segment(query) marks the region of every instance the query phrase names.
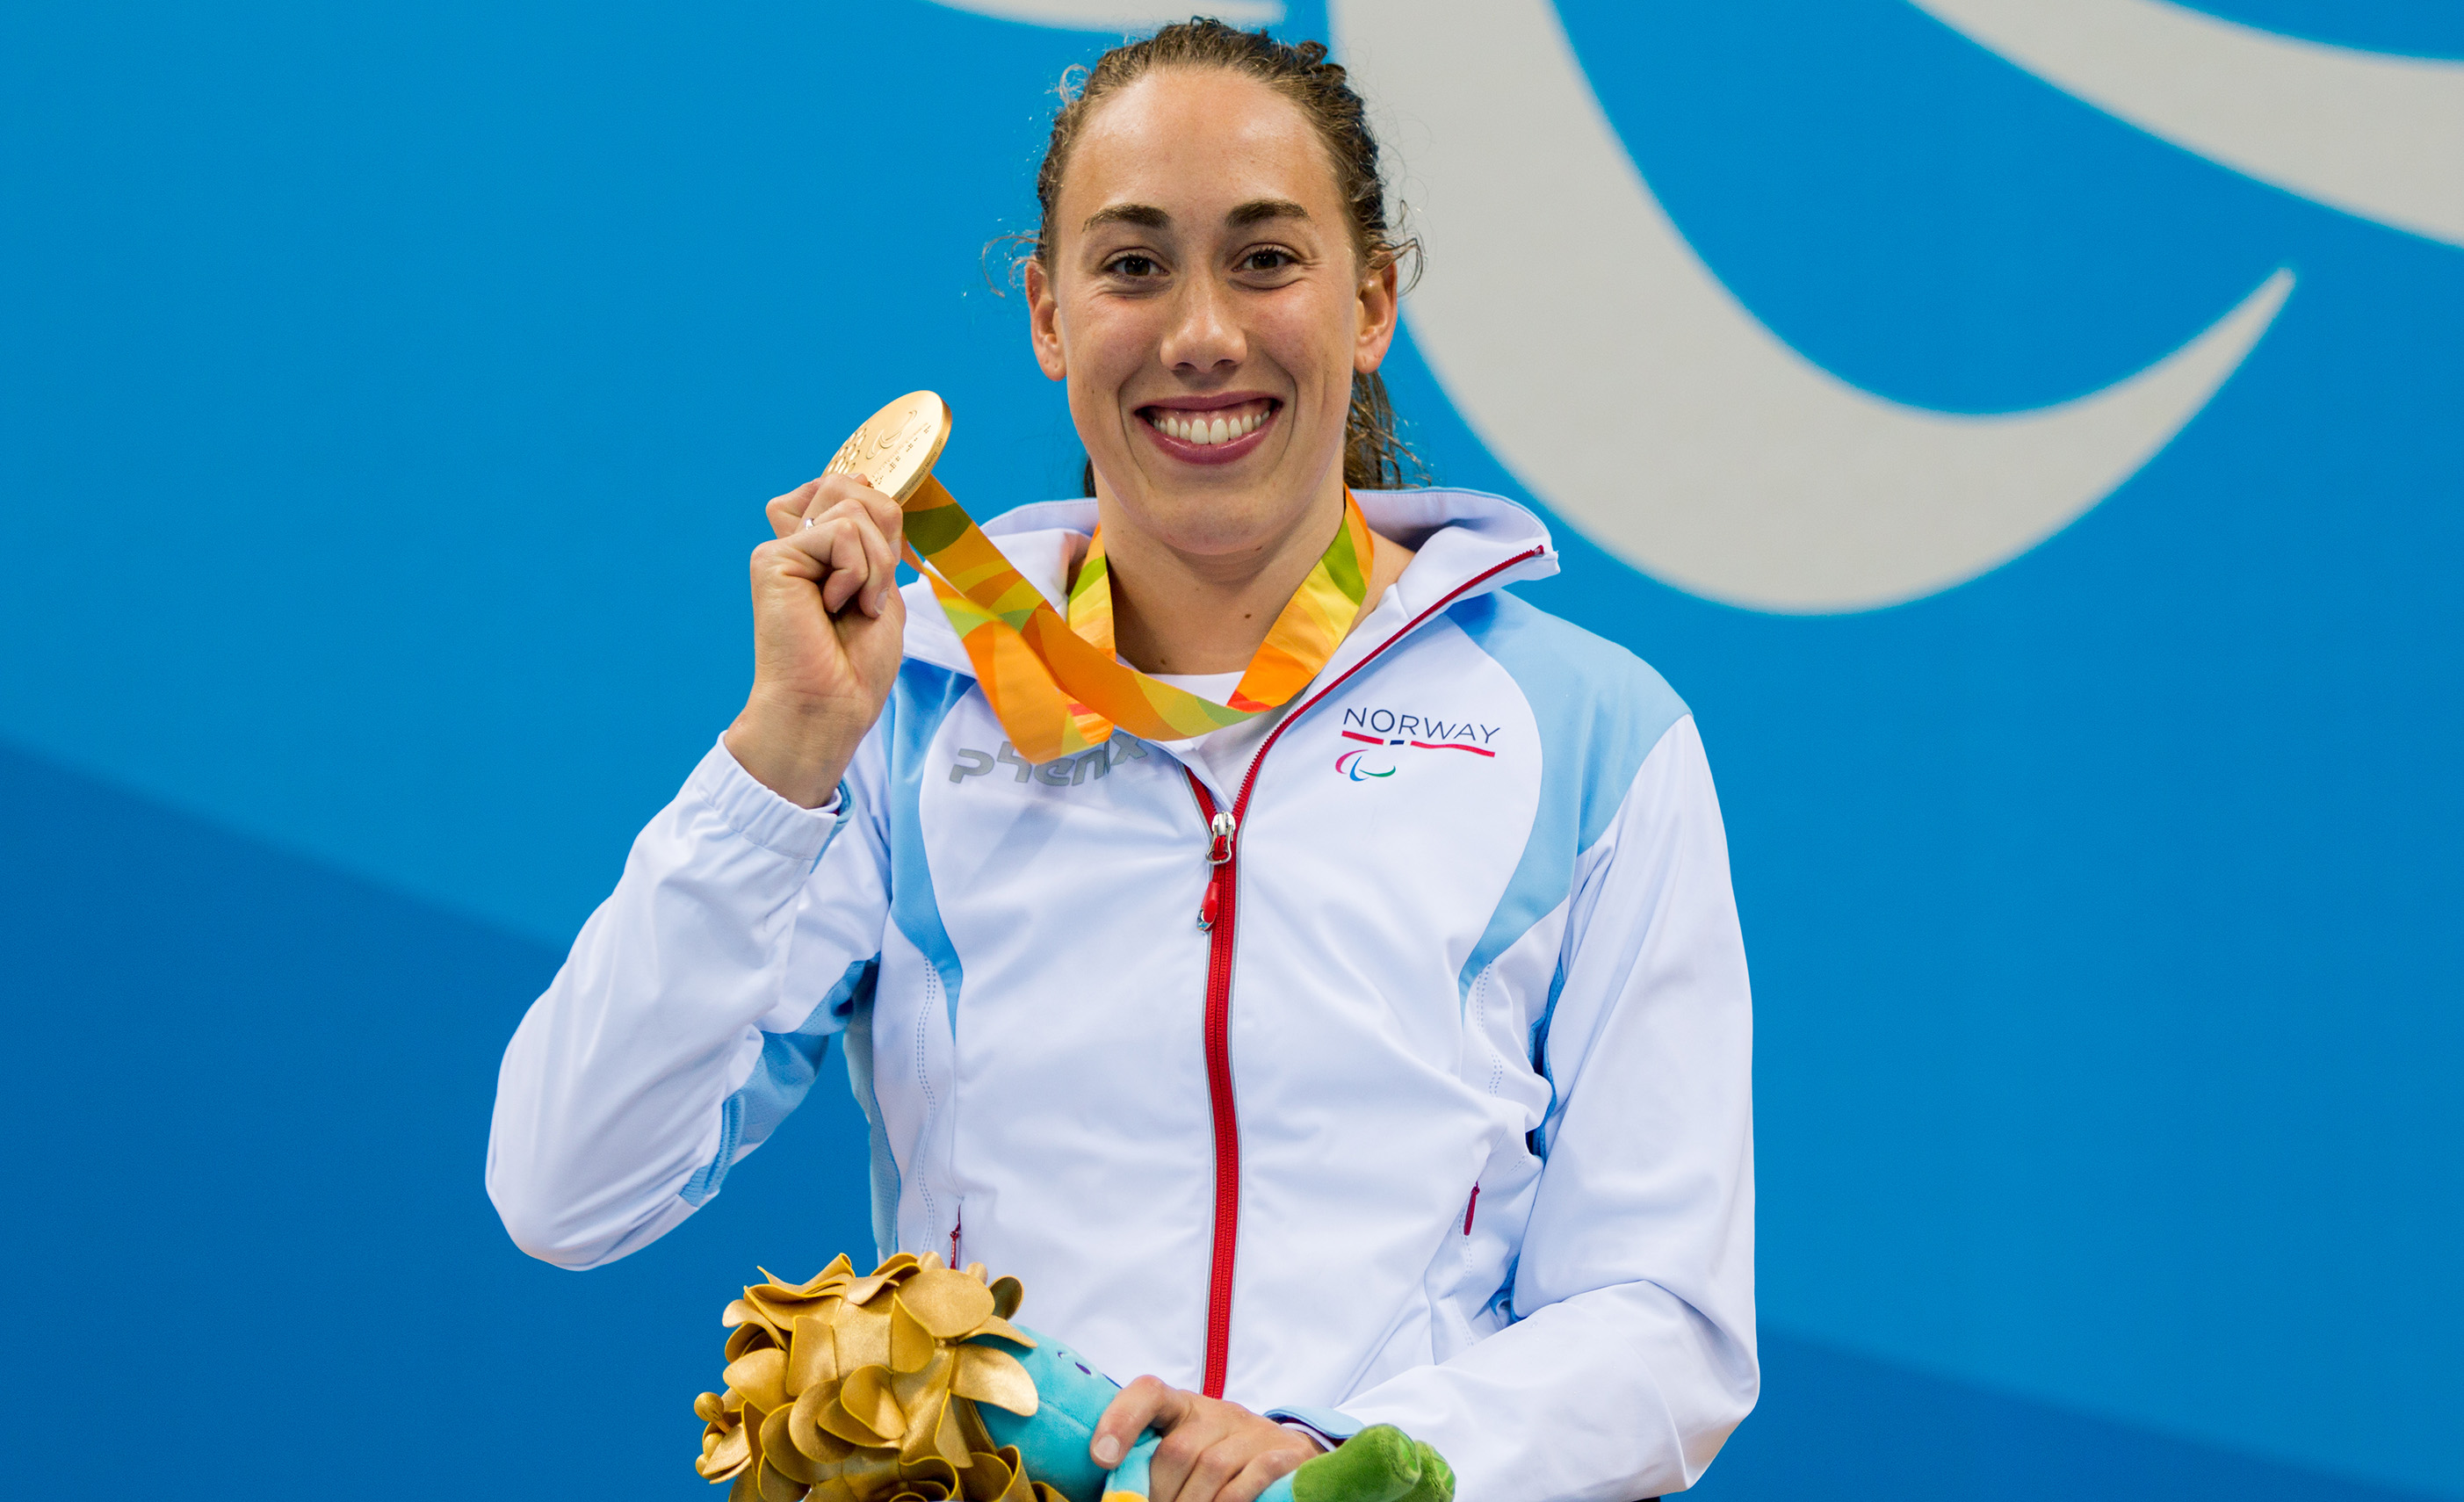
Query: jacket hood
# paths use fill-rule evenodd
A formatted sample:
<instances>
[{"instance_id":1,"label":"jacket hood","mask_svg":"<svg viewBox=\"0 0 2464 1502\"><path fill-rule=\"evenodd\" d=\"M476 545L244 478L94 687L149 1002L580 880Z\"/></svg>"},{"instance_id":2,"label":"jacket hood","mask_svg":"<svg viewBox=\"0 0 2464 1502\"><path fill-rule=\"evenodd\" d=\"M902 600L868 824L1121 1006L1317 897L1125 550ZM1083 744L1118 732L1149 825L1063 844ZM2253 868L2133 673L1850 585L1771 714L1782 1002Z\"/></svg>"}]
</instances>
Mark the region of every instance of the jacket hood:
<instances>
[{"instance_id":1,"label":"jacket hood","mask_svg":"<svg viewBox=\"0 0 2464 1502\"><path fill-rule=\"evenodd\" d=\"M1394 491L1356 490L1353 493L1372 529L1415 550L1416 556L1375 611L1352 634L1330 666L1335 666L1421 619L1435 606L1556 574L1560 563L1546 527L1533 512L1502 497L1472 490L1433 488ZM1067 577L1080 543L1093 534L1097 519L1096 501L1085 498L1024 504L980 524L986 536L1056 609L1067 610ZM920 579L902 588L908 613L903 641L906 656L972 676L972 664L928 584Z\"/></svg>"}]
</instances>

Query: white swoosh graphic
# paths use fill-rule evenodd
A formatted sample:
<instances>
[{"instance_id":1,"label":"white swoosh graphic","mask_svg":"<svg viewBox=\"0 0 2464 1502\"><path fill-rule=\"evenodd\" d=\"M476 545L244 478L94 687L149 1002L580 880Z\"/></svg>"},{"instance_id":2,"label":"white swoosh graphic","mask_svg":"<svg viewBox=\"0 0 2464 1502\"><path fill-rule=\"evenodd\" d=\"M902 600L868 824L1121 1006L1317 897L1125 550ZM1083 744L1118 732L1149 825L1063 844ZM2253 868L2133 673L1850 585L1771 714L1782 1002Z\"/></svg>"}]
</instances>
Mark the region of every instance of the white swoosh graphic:
<instances>
[{"instance_id":1,"label":"white swoosh graphic","mask_svg":"<svg viewBox=\"0 0 2464 1502\"><path fill-rule=\"evenodd\" d=\"M935 0L947 8L1053 28L1096 31L1129 31L1190 19L1193 12L1191 0L1180 0L1177 4L1134 0ZM1287 13L1282 0L1216 0L1197 7L1197 11L1236 26L1263 26L1280 24Z\"/></svg>"},{"instance_id":2,"label":"white swoosh graphic","mask_svg":"<svg viewBox=\"0 0 2464 1502\"><path fill-rule=\"evenodd\" d=\"M1661 210L1606 119L1548 0L1333 0L1337 47L1379 108L1382 133L1410 169L1410 195L1434 245L1431 274L1406 305L1415 340L1458 408L1492 453L1548 503L1646 572L1695 594L1776 612L1876 608L1950 587L2023 552L2084 513L2164 447L2252 349L2290 292L2294 278L2281 269L2198 338L2130 378L2057 407L1990 416L1949 414L1892 403L1841 381L1796 354L1727 293Z\"/></svg>"},{"instance_id":3,"label":"white swoosh graphic","mask_svg":"<svg viewBox=\"0 0 2464 1502\"><path fill-rule=\"evenodd\" d=\"M2151 134L2270 185L2369 220L2464 247L2464 63L2358 51L2282 36L2155 0L1910 0L1918 9L2050 83Z\"/></svg>"}]
</instances>

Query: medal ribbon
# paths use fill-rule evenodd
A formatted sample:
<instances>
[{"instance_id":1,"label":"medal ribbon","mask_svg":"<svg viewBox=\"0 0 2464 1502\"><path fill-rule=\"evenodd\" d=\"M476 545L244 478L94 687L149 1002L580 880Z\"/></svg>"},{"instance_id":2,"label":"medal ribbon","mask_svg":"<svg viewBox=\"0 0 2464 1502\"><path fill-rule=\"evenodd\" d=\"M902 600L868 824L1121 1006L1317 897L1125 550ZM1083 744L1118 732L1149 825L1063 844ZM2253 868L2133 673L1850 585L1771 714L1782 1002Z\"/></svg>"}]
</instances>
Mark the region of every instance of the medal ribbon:
<instances>
[{"instance_id":1,"label":"medal ribbon","mask_svg":"<svg viewBox=\"0 0 2464 1502\"><path fill-rule=\"evenodd\" d=\"M1021 755L1039 764L1106 742L1115 726L1149 740L1180 740L1242 722L1289 700L1324 668L1356 618L1375 567L1375 538L1348 489L1343 524L1272 627L1226 703L1217 703L1128 667L1115 657L1111 594L1100 525L1070 592L1067 623L936 481L928 476L905 505L904 534L911 560L927 579L962 643L994 712Z\"/></svg>"}]
</instances>

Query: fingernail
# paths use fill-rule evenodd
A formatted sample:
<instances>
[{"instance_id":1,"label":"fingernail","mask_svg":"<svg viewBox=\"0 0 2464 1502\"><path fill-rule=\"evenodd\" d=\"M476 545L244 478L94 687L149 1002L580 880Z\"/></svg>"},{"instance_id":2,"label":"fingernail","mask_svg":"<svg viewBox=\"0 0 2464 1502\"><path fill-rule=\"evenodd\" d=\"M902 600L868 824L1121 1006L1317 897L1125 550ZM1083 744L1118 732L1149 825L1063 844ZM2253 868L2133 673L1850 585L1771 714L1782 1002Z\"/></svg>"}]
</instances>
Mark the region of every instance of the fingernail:
<instances>
[{"instance_id":1,"label":"fingernail","mask_svg":"<svg viewBox=\"0 0 2464 1502\"><path fill-rule=\"evenodd\" d=\"M1121 1447L1117 1440L1110 1436L1098 1436L1092 1447L1092 1452L1097 1463L1109 1469L1117 1466L1121 1456Z\"/></svg>"}]
</instances>

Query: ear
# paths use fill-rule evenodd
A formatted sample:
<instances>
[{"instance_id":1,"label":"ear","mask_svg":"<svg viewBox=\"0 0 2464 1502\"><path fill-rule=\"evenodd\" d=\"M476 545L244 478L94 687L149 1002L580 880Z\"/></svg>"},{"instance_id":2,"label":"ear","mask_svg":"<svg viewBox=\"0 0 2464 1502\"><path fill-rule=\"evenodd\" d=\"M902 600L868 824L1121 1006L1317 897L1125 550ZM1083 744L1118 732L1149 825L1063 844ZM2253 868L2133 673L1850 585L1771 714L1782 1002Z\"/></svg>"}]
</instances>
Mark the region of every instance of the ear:
<instances>
[{"instance_id":1,"label":"ear","mask_svg":"<svg viewBox=\"0 0 2464 1502\"><path fill-rule=\"evenodd\" d=\"M1059 307L1051 277L1040 258L1029 257L1024 266L1023 290L1029 305L1031 341L1039 366L1050 381L1063 381L1066 377L1066 358L1062 335L1058 323Z\"/></svg>"},{"instance_id":2,"label":"ear","mask_svg":"<svg viewBox=\"0 0 2464 1502\"><path fill-rule=\"evenodd\" d=\"M1354 362L1356 374L1371 374L1379 368L1397 332L1399 305L1398 267L1391 262L1361 279L1358 290L1358 318Z\"/></svg>"}]
</instances>

